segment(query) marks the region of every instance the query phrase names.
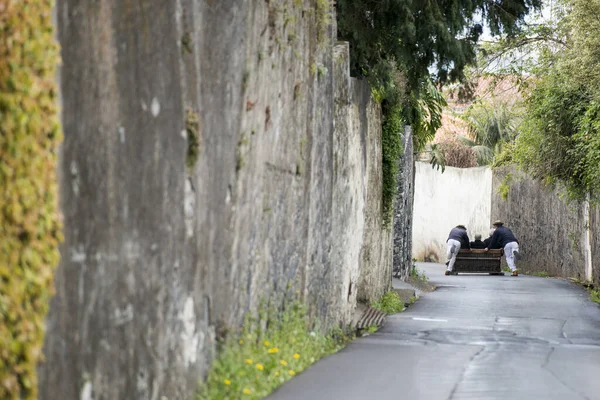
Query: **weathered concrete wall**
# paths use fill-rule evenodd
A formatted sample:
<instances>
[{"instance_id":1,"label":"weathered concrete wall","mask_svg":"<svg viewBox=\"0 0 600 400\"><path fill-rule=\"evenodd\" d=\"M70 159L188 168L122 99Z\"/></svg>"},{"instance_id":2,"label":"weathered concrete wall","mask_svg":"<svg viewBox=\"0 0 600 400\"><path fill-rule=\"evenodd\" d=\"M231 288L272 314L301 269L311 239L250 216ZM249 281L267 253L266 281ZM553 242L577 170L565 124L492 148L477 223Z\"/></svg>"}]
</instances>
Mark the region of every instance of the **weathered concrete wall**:
<instances>
[{"instance_id":1,"label":"weathered concrete wall","mask_svg":"<svg viewBox=\"0 0 600 400\"><path fill-rule=\"evenodd\" d=\"M350 120L355 122L360 121L361 125L357 125L353 129L363 131L363 142L362 147L367 152L363 154L363 175L367 181L365 186L366 192L364 230L360 252L360 278L358 288L358 300L367 303L377 300L391 287L392 265L392 227L384 227L382 211L382 185L383 181L382 168L382 149L381 144L382 136L380 107L371 100L371 91L367 84L353 79L354 98L352 108L353 114Z\"/></svg>"},{"instance_id":2,"label":"weathered concrete wall","mask_svg":"<svg viewBox=\"0 0 600 400\"><path fill-rule=\"evenodd\" d=\"M180 66L180 35L175 21L177 2L164 2L158 7L152 2L137 3L114 1L85 2L59 1L56 9L63 64L61 74L62 120L65 136L60 159L61 207L63 212L65 241L61 249L61 263L55 276L56 294L51 303L44 352L47 361L40 369L40 399L91 399L158 398L162 393L181 398L182 390L193 385L193 375L200 374L206 356L200 351L210 333L200 328L205 320L196 298L195 270L190 267L184 224L185 155L184 114Z\"/></svg>"},{"instance_id":3,"label":"weathered concrete wall","mask_svg":"<svg viewBox=\"0 0 600 400\"><path fill-rule=\"evenodd\" d=\"M522 258L518 265L522 271L545 271L554 276L571 277L585 280L585 229L586 221L583 204L568 204L561 198L559 191L550 189L510 167L494 169L492 205L492 219L502 219L513 232L519 241ZM505 201L499 193L499 188L504 183L510 187ZM597 211L590 225L593 232L598 232ZM600 259L596 258L595 264L600 263ZM595 247L598 239L594 236Z\"/></svg>"},{"instance_id":4,"label":"weathered concrete wall","mask_svg":"<svg viewBox=\"0 0 600 400\"><path fill-rule=\"evenodd\" d=\"M188 399L213 359L215 339L224 327L238 325L246 312L256 310L262 298L276 302L298 292L325 326L350 322L358 294L369 300L389 287L391 264L391 239L373 205L381 203L381 140L379 109L370 99L368 86L348 78L348 46L334 47L333 26L320 38L312 1L177 0L172 2L115 0L92 2L57 0L56 16L62 48L61 93L65 138L61 156L61 201L65 223L65 240L56 280L57 293L51 304L45 348L47 362L40 366L40 388L43 399Z\"/></svg>"},{"instance_id":5,"label":"weathered concrete wall","mask_svg":"<svg viewBox=\"0 0 600 400\"><path fill-rule=\"evenodd\" d=\"M432 168L430 164L417 161L415 184L413 230L413 256L419 260L427 260L439 262L445 262L446 242L450 229L459 224L464 224L468 230L469 237L473 240L475 234L480 233L484 239L490 228L492 180L492 172L489 168L481 167L464 169L447 166L444 173Z\"/></svg>"},{"instance_id":6,"label":"weathered concrete wall","mask_svg":"<svg viewBox=\"0 0 600 400\"><path fill-rule=\"evenodd\" d=\"M353 310L348 305L353 305L356 300L370 302L379 299L391 285L392 252L391 229L383 228L382 206L381 110L379 106L372 100L370 88L366 82L350 78L349 71L349 48L347 43L335 45L334 54L335 109L333 168L334 189L333 194L333 248L336 253L332 253L333 270L335 274L336 288L331 292L330 301L339 301L339 306L347 311ZM344 313L344 321L348 321L352 316Z\"/></svg>"},{"instance_id":7,"label":"weathered concrete wall","mask_svg":"<svg viewBox=\"0 0 600 400\"><path fill-rule=\"evenodd\" d=\"M590 219L591 237L590 250L592 269L592 279L597 287L600 287L600 209L596 205L590 214Z\"/></svg>"},{"instance_id":8,"label":"weathered concrete wall","mask_svg":"<svg viewBox=\"0 0 600 400\"><path fill-rule=\"evenodd\" d=\"M396 196L394 200L394 223L393 246L393 277L406 280L411 271L413 254L413 239L412 235L413 221L413 207L415 191L415 164L413 148L413 138L411 126L406 126L403 133L403 153L398 163L398 173L397 180L398 188Z\"/></svg>"}]
</instances>

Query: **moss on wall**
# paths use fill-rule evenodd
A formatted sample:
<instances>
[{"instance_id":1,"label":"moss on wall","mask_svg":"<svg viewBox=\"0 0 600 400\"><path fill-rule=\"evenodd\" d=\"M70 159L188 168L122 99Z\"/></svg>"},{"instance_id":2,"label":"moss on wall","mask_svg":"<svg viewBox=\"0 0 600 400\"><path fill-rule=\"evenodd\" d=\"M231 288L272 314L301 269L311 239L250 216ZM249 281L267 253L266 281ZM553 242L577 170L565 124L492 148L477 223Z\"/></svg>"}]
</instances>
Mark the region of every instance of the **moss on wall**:
<instances>
[{"instance_id":1,"label":"moss on wall","mask_svg":"<svg viewBox=\"0 0 600 400\"><path fill-rule=\"evenodd\" d=\"M190 109L188 109L186 113L186 119L185 123L188 143L186 158L186 164L189 169L193 170L197 162L199 156L200 146L200 136L199 138L200 122L197 113Z\"/></svg>"},{"instance_id":2,"label":"moss on wall","mask_svg":"<svg viewBox=\"0 0 600 400\"><path fill-rule=\"evenodd\" d=\"M316 22L317 34L317 41L321 47L323 45L326 43L327 31L328 27L331 25L332 19L331 10L332 12L332 4L331 0L316 0L315 5Z\"/></svg>"},{"instance_id":3,"label":"moss on wall","mask_svg":"<svg viewBox=\"0 0 600 400\"><path fill-rule=\"evenodd\" d=\"M52 22L53 0L4 0L0 6L0 399L37 399L36 366L42 355L45 316L52 291L53 271L59 260L58 246L61 236L57 197L56 148L61 137L58 124L55 73L58 57L57 47L54 40Z\"/></svg>"}]
</instances>

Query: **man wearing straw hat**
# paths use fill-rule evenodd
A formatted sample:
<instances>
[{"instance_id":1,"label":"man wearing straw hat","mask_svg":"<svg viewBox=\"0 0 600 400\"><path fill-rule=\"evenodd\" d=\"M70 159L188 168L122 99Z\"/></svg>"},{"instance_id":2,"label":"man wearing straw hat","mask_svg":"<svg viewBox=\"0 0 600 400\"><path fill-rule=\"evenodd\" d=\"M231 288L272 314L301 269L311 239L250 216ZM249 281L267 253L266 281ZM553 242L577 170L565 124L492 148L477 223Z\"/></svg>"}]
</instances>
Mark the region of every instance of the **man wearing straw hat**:
<instances>
[{"instance_id":1,"label":"man wearing straw hat","mask_svg":"<svg viewBox=\"0 0 600 400\"><path fill-rule=\"evenodd\" d=\"M461 248L470 249L470 243L466 227L463 225L458 225L452 229L447 240L447 257L448 261L446 262L447 268L445 275L451 275L453 270L454 263L455 263L457 254Z\"/></svg>"},{"instance_id":2,"label":"man wearing straw hat","mask_svg":"<svg viewBox=\"0 0 600 400\"><path fill-rule=\"evenodd\" d=\"M505 227L502 221L497 220L492 224L496 228L489 244L485 251L489 249L498 249L503 248L505 257L508 265L512 272L512 276L518 276L518 270L515 264L515 257L519 258L519 245L517 239L509 228Z\"/></svg>"}]
</instances>

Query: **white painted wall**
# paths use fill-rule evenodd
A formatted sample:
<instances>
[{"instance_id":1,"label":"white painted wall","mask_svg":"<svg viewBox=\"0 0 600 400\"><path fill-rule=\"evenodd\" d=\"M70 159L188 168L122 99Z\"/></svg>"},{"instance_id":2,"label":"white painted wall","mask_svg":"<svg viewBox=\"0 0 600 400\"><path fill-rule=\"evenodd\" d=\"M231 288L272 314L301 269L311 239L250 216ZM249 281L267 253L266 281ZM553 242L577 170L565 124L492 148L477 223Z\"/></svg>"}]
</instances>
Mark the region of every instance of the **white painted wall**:
<instances>
[{"instance_id":1,"label":"white painted wall","mask_svg":"<svg viewBox=\"0 0 600 400\"><path fill-rule=\"evenodd\" d=\"M482 240L487 236L491 222L492 171L489 167L463 168L446 167L444 173L431 167L428 163L416 162L413 232L413 257L418 260L435 259L445 263L446 241L450 230L460 223L467 227L469 238L473 240L476 233L482 234Z\"/></svg>"}]
</instances>

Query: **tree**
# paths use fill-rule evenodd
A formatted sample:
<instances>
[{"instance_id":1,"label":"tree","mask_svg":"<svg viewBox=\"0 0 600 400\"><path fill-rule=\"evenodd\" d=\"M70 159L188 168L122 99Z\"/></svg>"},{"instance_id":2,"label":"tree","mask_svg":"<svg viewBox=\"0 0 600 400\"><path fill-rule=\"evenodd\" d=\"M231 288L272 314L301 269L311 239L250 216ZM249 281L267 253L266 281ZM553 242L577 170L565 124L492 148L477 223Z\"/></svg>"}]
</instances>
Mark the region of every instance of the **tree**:
<instances>
[{"instance_id":1,"label":"tree","mask_svg":"<svg viewBox=\"0 0 600 400\"><path fill-rule=\"evenodd\" d=\"M398 66L399 70L405 73L412 87L416 89L425 77L430 77L430 68L435 68L434 80L439 83L464 79L464 67L475 62L477 42L483 31L482 23L487 23L493 35L503 34L509 37L515 36L529 11L541 8L541 0L442 0L438 1L422 0L338 0L337 7L339 38L350 42L351 50L351 69L355 75L368 77L378 84L385 85L388 80L390 61ZM481 15L480 22L476 16Z\"/></svg>"},{"instance_id":2,"label":"tree","mask_svg":"<svg viewBox=\"0 0 600 400\"><path fill-rule=\"evenodd\" d=\"M600 82L600 21L597 17L600 13L600 0L564 0L565 15L561 23L565 31L565 46L554 54L542 70L547 74L538 77L538 82L527 102L527 118L523 125L523 131L517 140L514 159L530 174L549 183L559 182L564 184L571 199L583 199L590 195L593 199L600 200Z\"/></svg>"},{"instance_id":3,"label":"tree","mask_svg":"<svg viewBox=\"0 0 600 400\"><path fill-rule=\"evenodd\" d=\"M501 153L505 144L509 143L515 140L517 134L516 123L516 118L508 104L495 102L488 102L484 103L478 103L468 109L463 118L467 122L469 129L470 137L461 137L461 142L471 148L477 160L477 165L488 165L492 163L495 155Z\"/></svg>"},{"instance_id":4,"label":"tree","mask_svg":"<svg viewBox=\"0 0 600 400\"><path fill-rule=\"evenodd\" d=\"M522 131L517 140L514 160L518 163L533 177L541 179L550 184L560 181L566 185L572 198L583 198L588 190L583 183L582 172L578 166L582 159L582 154L577 154L577 136L581 119L585 115L591 99L590 94L580 85L559 71L554 71L539 81L531 96L527 101L527 117L522 126Z\"/></svg>"},{"instance_id":5,"label":"tree","mask_svg":"<svg viewBox=\"0 0 600 400\"><path fill-rule=\"evenodd\" d=\"M350 42L351 73L355 76L367 78L382 105L383 119L383 162L384 190L383 203L384 217L389 214L396 189L395 181L397 160L401 150L401 142L396 138L402 125L408 124L413 127L413 143L416 151L422 151L441 124L441 110L446 104L439 90L439 84L463 79L465 67L475 61L477 40L483 31L482 22L486 21L492 33L512 35L517 32L525 16L531 9L540 7L541 0L356 0L337 0L336 7L338 38ZM476 14L483 17L481 22L476 22ZM430 71L432 67L437 71L433 75ZM399 85L398 81L406 81L405 85Z\"/></svg>"},{"instance_id":6,"label":"tree","mask_svg":"<svg viewBox=\"0 0 600 400\"><path fill-rule=\"evenodd\" d=\"M441 124L441 111L446 103L438 87L448 82L463 80L465 68L476 61L476 44L483 31L483 22L487 23L492 34L516 35L526 16L532 9L539 9L543 0L422 0L337 0L336 5L338 37L350 43L351 73L355 76L368 78L382 104L384 119L401 118L403 123L413 125L415 150L422 151ZM402 75L407 82L403 93L397 94L397 75ZM393 171L384 171L384 175L393 175ZM392 116L393 112L401 115ZM432 68L437 72L431 74Z\"/></svg>"},{"instance_id":7,"label":"tree","mask_svg":"<svg viewBox=\"0 0 600 400\"><path fill-rule=\"evenodd\" d=\"M476 167L478 164L473 149L454 138L452 139L447 139L438 143L433 143L429 145L430 161L432 168L442 169L442 173L444 171L446 166L461 168L465 168Z\"/></svg>"}]
</instances>

